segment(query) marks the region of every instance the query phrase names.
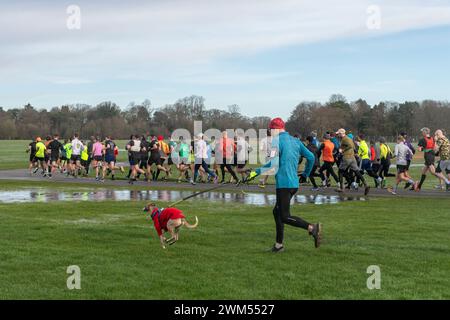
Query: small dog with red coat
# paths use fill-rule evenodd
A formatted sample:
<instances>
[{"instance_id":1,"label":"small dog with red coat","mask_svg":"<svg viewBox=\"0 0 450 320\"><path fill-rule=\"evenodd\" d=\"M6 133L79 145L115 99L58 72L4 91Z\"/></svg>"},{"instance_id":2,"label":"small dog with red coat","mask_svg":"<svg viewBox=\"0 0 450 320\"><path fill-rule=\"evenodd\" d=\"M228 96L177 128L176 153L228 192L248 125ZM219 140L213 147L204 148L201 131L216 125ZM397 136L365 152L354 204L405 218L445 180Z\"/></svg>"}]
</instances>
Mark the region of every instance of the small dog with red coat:
<instances>
[{"instance_id":1,"label":"small dog with red coat","mask_svg":"<svg viewBox=\"0 0 450 320\"><path fill-rule=\"evenodd\" d=\"M182 226L192 229L198 227L198 218L195 216L196 222L192 225L187 222L183 212L179 209L173 207L169 208L163 208L159 209L154 203L150 203L145 206L143 210L146 214L146 217L149 221L150 217L153 220L154 226L159 236L162 248L165 249L167 244L171 245L178 241L179 237L179 231ZM166 239L163 232L169 232L172 238Z\"/></svg>"}]
</instances>

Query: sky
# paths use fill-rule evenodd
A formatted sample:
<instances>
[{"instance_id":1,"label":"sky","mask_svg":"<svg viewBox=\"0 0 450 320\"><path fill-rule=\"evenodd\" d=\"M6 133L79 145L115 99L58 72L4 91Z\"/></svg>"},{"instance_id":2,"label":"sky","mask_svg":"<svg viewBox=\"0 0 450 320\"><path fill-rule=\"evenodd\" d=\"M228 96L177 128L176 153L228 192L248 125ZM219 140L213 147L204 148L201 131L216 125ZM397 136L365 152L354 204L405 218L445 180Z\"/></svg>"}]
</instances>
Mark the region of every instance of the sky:
<instances>
[{"instance_id":1,"label":"sky","mask_svg":"<svg viewBox=\"0 0 450 320\"><path fill-rule=\"evenodd\" d=\"M331 94L340 93L350 101L364 98L371 105L384 101L422 100L427 99L450 100L450 0L371 0L317 0L313 1L291 0L196 0L100 1L96 0L48 1L0 1L0 106L6 109L30 103L38 109L80 103L95 105L103 101L112 101L125 108L129 103L150 99L154 108L173 103L178 99L193 94L204 96L207 108L226 109L227 105L238 104L243 114L250 116L288 117L293 108L302 101L327 101Z\"/></svg>"}]
</instances>

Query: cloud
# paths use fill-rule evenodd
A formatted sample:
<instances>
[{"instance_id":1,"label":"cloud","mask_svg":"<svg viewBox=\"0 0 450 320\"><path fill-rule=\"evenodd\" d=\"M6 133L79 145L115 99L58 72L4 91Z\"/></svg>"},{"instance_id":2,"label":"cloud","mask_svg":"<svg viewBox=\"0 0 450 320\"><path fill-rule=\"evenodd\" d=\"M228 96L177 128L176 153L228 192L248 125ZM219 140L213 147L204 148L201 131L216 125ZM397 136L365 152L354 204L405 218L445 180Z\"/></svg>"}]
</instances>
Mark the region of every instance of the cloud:
<instances>
[{"instance_id":1,"label":"cloud","mask_svg":"<svg viewBox=\"0 0 450 320\"><path fill-rule=\"evenodd\" d=\"M108 1L78 0L72 1L81 8L81 30L68 30L66 26L67 15L67 4L50 1L28 1L3 3L0 15L0 83L47 82L66 85L98 83L122 79L133 80L160 79L193 85L210 84L227 84L237 80L241 83L256 83L265 80L287 77L291 75L269 69L252 73L247 71L224 69L220 62L229 59L247 58L257 53L285 47L355 37L373 37L404 31L450 24L450 1L388 0L318 0L314 1L296 0L200 0ZM366 25L368 17L367 8L375 3L381 10L381 30L369 30Z\"/></svg>"}]
</instances>

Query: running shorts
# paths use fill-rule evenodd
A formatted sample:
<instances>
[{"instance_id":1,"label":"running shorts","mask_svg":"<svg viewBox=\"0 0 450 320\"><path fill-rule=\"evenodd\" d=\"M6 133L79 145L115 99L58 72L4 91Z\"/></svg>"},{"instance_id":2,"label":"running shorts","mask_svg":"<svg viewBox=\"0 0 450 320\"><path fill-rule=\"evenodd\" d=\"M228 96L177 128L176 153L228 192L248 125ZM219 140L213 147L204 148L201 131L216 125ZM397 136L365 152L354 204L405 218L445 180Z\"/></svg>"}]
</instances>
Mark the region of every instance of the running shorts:
<instances>
[{"instance_id":1,"label":"running shorts","mask_svg":"<svg viewBox=\"0 0 450 320\"><path fill-rule=\"evenodd\" d=\"M397 173L399 174L404 173L408 170L407 165L397 165Z\"/></svg>"},{"instance_id":2,"label":"running shorts","mask_svg":"<svg viewBox=\"0 0 450 320\"><path fill-rule=\"evenodd\" d=\"M72 155L71 157L71 161L74 163L77 161L81 161L81 156L79 155Z\"/></svg>"},{"instance_id":3,"label":"running shorts","mask_svg":"<svg viewBox=\"0 0 450 320\"><path fill-rule=\"evenodd\" d=\"M359 167L358 166L355 158L342 158L342 160L339 166L339 170L344 171L348 170L349 169L355 171L359 171Z\"/></svg>"},{"instance_id":4,"label":"running shorts","mask_svg":"<svg viewBox=\"0 0 450 320\"><path fill-rule=\"evenodd\" d=\"M425 152L424 157L425 162L425 166L429 167L430 166L434 165L435 160L435 156L434 152Z\"/></svg>"}]
</instances>

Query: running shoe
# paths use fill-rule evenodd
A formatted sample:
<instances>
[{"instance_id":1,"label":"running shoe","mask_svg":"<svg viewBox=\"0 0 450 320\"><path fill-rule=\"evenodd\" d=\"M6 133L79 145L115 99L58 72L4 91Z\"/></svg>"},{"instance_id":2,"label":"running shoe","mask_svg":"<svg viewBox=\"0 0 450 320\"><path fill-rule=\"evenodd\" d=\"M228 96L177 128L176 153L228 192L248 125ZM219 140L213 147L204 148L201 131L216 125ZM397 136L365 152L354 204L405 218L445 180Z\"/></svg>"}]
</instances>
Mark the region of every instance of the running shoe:
<instances>
[{"instance_id":1,"label":"running shoe","mask_svg":"<svg viewBox=\"0 0 450 320\"><path fill-rule=\"evenodd\" d=\"M319 188L318 187L315 187L311 188L311 191L315 191L313 192L319 191Z\"/></svg>"},{"instance_id":2,"label":"running shoe","mask_svg":"<svg viewBox=\"0 0 450 320\"><path fill-rule=\"evenodd\" d=\"M284 252L285 248L284 250L284 246L282 246L278 248L277 248L275 244L274 244L272 248L269 251L273 253L279 253Z\"/></svg>"},{"instance_id":3,"label":"running shoe","mask_svg":"<svg viewBox=\"0 0 450 320\"><path fill-rule=\"evenodd\" d=\"M318 223L313 226L313 230L309 233L314 239L314 242L315 248L319 248L321 243L322 233L322 225L319 223Z\"/></svg>"}]
</instances>

